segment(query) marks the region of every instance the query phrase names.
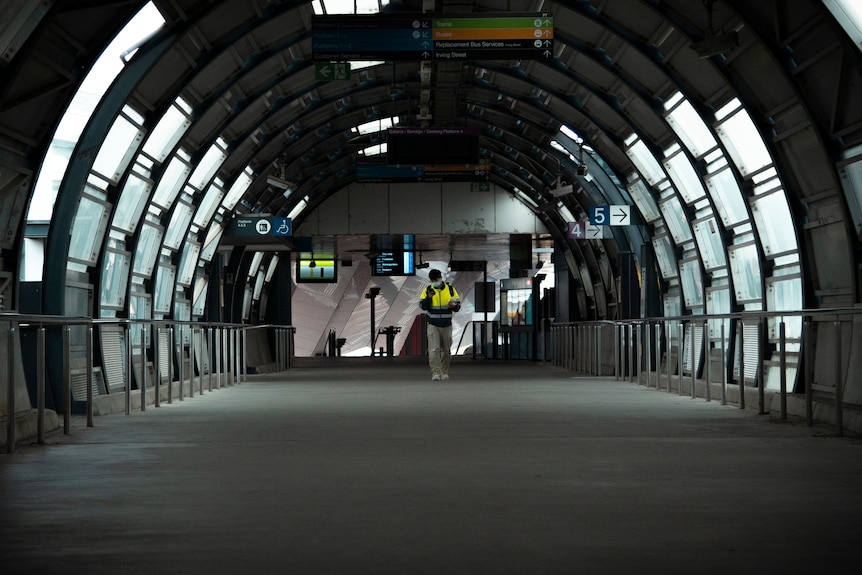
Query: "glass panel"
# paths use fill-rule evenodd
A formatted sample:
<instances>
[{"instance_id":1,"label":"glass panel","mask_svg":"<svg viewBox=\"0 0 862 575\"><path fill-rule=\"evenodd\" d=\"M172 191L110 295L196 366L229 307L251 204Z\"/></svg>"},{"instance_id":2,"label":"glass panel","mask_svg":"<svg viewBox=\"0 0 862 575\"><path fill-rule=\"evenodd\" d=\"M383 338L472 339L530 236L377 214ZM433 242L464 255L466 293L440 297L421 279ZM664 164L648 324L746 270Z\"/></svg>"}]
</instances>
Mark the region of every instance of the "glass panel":
<instances>
[{"instance_id":1,"label":"glass panel","mask_svg":"<svg viewBox=\"0 0 862 575\"><path fill-rule=\"evenodd\" d=\"M668 123L686 147L695 158L699 158L704 154L718 145L716 140L702 119L697 113L692 105L686 100L667 115Z\"/></svg>"},{"instance_id":2,"label":"glass panel","mask_svg":"<svg viewBox=\"0 0 862 575\"><path fill-rule=\"evenodd\" d=\"M132 172L127 179L114 213L113 226L130 234L134 232L143 212L153 186L150 180Z\"/></svg>"},{"instance_id":3,"label":"glass panel","mask_svg":"<svg viewBox=\"0 0 862 575\"><path fill-rule=\"evenodd\" d=\"M279 260L279 255L273 255L271 259L266 273L265 280L266 282L270 282L277 268Z\"/></svg>"},{"instance_id":4,"label":"glass panel","mask_svg":"<svg viewBox=\"0 0 862 575\"><path fill-rule=\"evenodd\" d=\"M172 216L164 242L165 246L176 250L186 236L189 223L191 220L193 209L190 205L180 202L176 207Z\"/></svg>"},{"instance_id":5,"label":"glass panel","mask_svg":"<svg viewBox=\"0 0 862 575\"><path fill-rule=\"evenodd\" d=\"M125 296L130 268L130 253L110 249L106 249L105 254L101 280L101 287L100 302L102 306L108 306L122 308L125 301Z\"/></svg>"},{"instance_id":6,"label":"glass panel","mask_svg":"<svg viewBox=\"0 0 862 575\"><path fill-rule=\"evenodd\" d=\"M265 281L265 275L262 269L257 275L255 281L253 297L254 300L259 300Z\"/></svg>"},{"instance_id":7,"label":"glass panel","mask_svg":"<svg viewBox=\"0 0 862 575\"><path fill-rule=\"evenodd\" d=\"M189 165L184 161L179 158L175 157L170 161L157 187L152 202L165 209L169 209L173 203L182 187L184 182L190 171Z\"/></svg>"},{"instance_id":8,"label":"glass panel","mask_svg":"<svg viewBox=\"0 0 862 575\"><path fill-rule=\"evenodd\" d=\"M177 281L178 284L186 287L190 286L198 260L198 256L200 252L200 243L189 241L184 244L179 267L179 275Z\"/></svg>"},{"instance_id":9,"label":"glass panel","mask_svg":"<svg viewBox=\"0 0 862 575\"><path fill-rule=\"evenodd\" d=\"M791 278L774 279L767 282L767 308L771 311L797 311L803 309L802 283L800 277L789 277ZM785 326L785 334L787 338L800 338L802 329L802 317L792 315L784 318ZM779 336L779 328L780 318L769 318L770 330L770 339L777 340Z\"/></svg>"},{"instance_id":10,"label":"glass panel","mask_svg":"<svg viewBox=\"0 0 862 575\"><path fill-rule=\"evenodd\" d=\"M721 218L724 225L728 227L732 226L748 219L748 214L742 193L729 167L706 177L707 186L716 209Z\"/></svg>"},{"instance_id":11,"label":"glass panel","mask_svg":"<svg viewBox=\"0 0 862 575\"><path fill-rule=\"evenodd\" d=\"M143 131L122 116L118 116L105 138L94 162L92 170L116 184L132 159L143 136Z\"/></svg>"},{"instance_id":12,"label":"glass panel","mask_svg":"<svg viewBox=\"0 0 862 575\"><path fill-rule=\"evenodd\" d=\"M750 117L745 110L741 109L721 123L717 128L717 132L733 161L742 174L746 176L772 163L768 150L764 142Z\"/></svg>"},{"instance_id":13,"label":"glass panel","mask_svg":"<svg viewBox=\"0 0 862 575\"><path fill-rule=\"evenodd\" d=\"M858 159L841 168L839 172L847 203L854 222L857 235L862 234L862 159Z\"/></svg>"},{"instance_id":14,"label":"glass panel","mask_svg":"<svg viewBox=\"0 0 862 575\"><path fill-rule=\"evenodd\" d=\"M133 263L133 271L138 274L149 276L152 274L163 234L163 229L149 222L143 222L139 235Z\"/></svg>"},{"instance_id":15,"label":"glass panel","mask_svg":"<svg viewBox=\"0 0 862 575\"><path fill-rule=\"evenodd\" d=\"M761 272L757 250L754 244L735 246L729 249L730 263L736 300L742 302L760 300L762 296L761 281Z\"/></svg>"},{"instance_id":16,"label":"glass panel","mask_svg":"<svg viewBox=\"0 0 862 575\"><path fill-rule=\"evenodd\" d=\"M753 201L752 206L754 218L765 254L769 255L789 251L794 251L798 249L792 215L783 192L777 192L759 198Z\"/></svg>"},{"instance_id":17,"label":"glass panel","mask_svg":"<svg viewBox=\"0 0 862 575\"><path fill-rule=\"evenodd\" d=\"M722 239L717 221L713 218L694 223L694 232L705 268L708 270L725 266L726 262L724 247L724 243Z\"/></svg>"},{"instance_id":18,"label":"glass panel","mask_svg":"<svg viewBox=\"0 0 862 575\"><path fill-rule=\"evenodd\" d=\"M650 222L657 220L660 216L659 210L654 198L642 180L638 180L628 185L628 190L645 221Z\"/></svg>"},{"instance_id":19,"label":"glass panel","mask_svg":"<svg viewBox=\"0 0 862 575\"><path fill-rule=\"evenodd\" d=\"M248 171L250 169L246 167L246 171L240 174L228 192L223 201L222 204L227 210L232 210L239 201L252 182L251 176Z\"/></svg>"},{"instance_id":20,"label":"glass panel","mask_svg":"<svg viewBox=\"0 0 862 575\"><path fill-rule=\"evenodd\" d=\"M252 262L249 269L248 276L250 277L256 274L259 270L263 257L264 253L259 251L254 253L253 257Z\"/></svg>"},{"instance_id":21,"label":"glass panel","mask_svg":"<svg viewBox=\"0 0 862 575\"><path fill-rule=\"evenodd\" d=\"M689 260L680 262L680 280L683 291L686 306L690 308L703 306L703 279L698 260Z\"/></svg>"},{"instance_id":22,"label":"glass panel","mask_svg":"<svg viewBox=\"0 0 862 575\"><path fill-rule=\"evenodd\" d=\"M659 163L643 141L639 140L626 150L627 155L639 171L646 179L649 184L654 185L666 177Z\"/></svg>"},{"instance_id":23,"label":"glass panel","mask_svg":"<svg viewBox=\"0 0 862 575\"><path fill-rule=\"evenodd\" d=\"M181 298L180 292L178 292L174 305L174 319L181 321L191 321L191 307L188 301Z\"/></svg>"},{"instance_id":24,"label":"glass panel","mask_svg":"<svg viewBox=\"0 0 862 575\"><path fill-rule=\"evenodd\" d=\"M676 259L673 246L668 236L664 235L654 237L652 241L657 261L662 273L663 278L666 279L677 277L678 274L676 264Z\"/></svg>"},{"instance_id":25,"label":"glass panel","mask_svg":"<svg viewBox=\"0 0 862 575\"><path fill-rule=\"evenodd\" d=\"M194 223L200 227L205 227L211 220L218 206L224 192L222 188L214 184L210 186L205 196L201 202L194 217Z\"/></svg>"},{"instance_id":26,"label":"glass panel","mask_svg":"<svg viewBox=\"0 0 862 575\"><path fill-rule=\"evenodd\" d=\"M149 294L134 292L130 295L129 317L132 319L152 319L152 313L151 298Z\"/></svg>"},{"instance_id":27,"label":"glass panel","mask_svg":"<svg viewBox=\"0 0 862 575\"><path fill-rule=\"evenodd\" d=\"M159 264L158 269L155 286L155 296L154 311L157 313L167 313L170 311L171 301L175 286L175 276L176 272L173 266L168 266Z\"/></svg>"},{"instance_id":28,"label":"glass panel","mask_svg":"<svg viewBox=\"0 0 862 575\"><path fill-rule=\"evenodd\" d=\"M664 219L669 231L677 244L681 244L693 238L689 229L687 217L677 197L671 197L661 203L660 208L664 216Z\"/></svg>"},{"instance_id":29,"label":"glass panel","mask_svg":"<svg viewBox=\"0 0 862 575\"><path fill-rule=\"evenodd\" d=\"M91 199L86 196L82 196L79 202L72 228L68 254L69 258L92 265L96 263L101 242L107 227L108 208L105 204Z\"/></svg>"},{"instance_id":30,"label":"glass panel","mask_svg":"<svg viewBox=\"0 0 862 575\"><path fill-rule=\"evenodd\" d=\"M198 274L195 280L193 292L193 312L196 317L199 317L203 315L207 297L207 288L208 280L202 269L198 270Z\"/></svg>"},{"instance_id":31,"label":"glass panel","mask_svg":"<svg viewBox=\"0 0 862 575\"><path fill-rule=\"evenodd\" d=\"M823 0L825 4L848 35L857 49L862 50L862 5L856 0Z\"/></svg>"},{"instance_id":32,"label":"glass panel","mask_svg":"<svg viewBox=\"0 0 862 575\"><path fill-rule=\"evenodd\" d=\"M252 288L250 285L246 284L244 291L243 300L243 320L248 321L250 317L250 312L252 300Z\"/></svg>"},{"instance_id":33,"label":"glass panel","mask_svg":"<svg viewBox=\"0 0 862 575\"><path fill-rule=\"evenodd\" d=\"M219 244L224 229L221 224L214 224L210 229L205 240L203 249L200 255L200 258L205 261L211 261L214 254Z\"/></svg>"},{"instance_id":34,"label":"glass panel","mask_svg":"<svg viewBox=\"0 0 862 575\"><path fill-rule=\"evenodd\" d=\"M684 153L680 152L669 158L665 161L665 165L672 180L685 201L690 204L706 195L701 178L698 175Z\"/></svg>"},{"instance_id":35,"label":"glass panel","mask_svg":"<svg viewBox=\"0 0 862 575\"><path fill-rule=\"evenodd\" d=\"M197 165L189 180L189 184L199 190L203 190L226 158L226 155L220 142L215 142L209 149Z\"/></svg>"},{"instance_id":36,"label":"glass panel","mask_svg":"<svg viewBox=\"0 0 862 575\"><path fill-rule=\"evenodd\" d=\"M731 298L729 289L725 287L721 288L714 288L707 291L706 307L708 315L727 314L731 312ZM721 335L721 326L723 321L725 325L725 339L729 339L730 327L729 320L725 319L710 319L709 322L710 337L720 341Z\"/></svg>"},{"instance_id":37,"label":"glass panel","mask_svg":"<svg viewBox=\"0 0 862 575\"><path fill-rule=\"evenodd\" d=\"M175 103L165 113L147 139L142 150L159 162L163 162L190 125L190 121Z\"/></svg>"}]
</instances>

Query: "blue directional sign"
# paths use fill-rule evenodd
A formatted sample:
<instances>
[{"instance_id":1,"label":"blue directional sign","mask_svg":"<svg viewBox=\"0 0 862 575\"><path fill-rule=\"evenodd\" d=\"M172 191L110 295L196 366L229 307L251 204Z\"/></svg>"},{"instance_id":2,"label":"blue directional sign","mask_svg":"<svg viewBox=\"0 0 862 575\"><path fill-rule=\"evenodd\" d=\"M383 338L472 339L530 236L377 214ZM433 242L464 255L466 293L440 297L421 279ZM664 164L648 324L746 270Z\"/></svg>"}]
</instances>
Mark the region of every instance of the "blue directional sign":
<instances>
[{"instance_id":1,"label":"blue directional sign","mask_svg":"<svg viewBox=\"0 0 862 575\"><path fill-rule=\"evenodd\" d=\"M380 14L358 15L315 15L312 20L312 58L317 61L397 60L431 60L433 51L432 18L422 15L384 15Z\"/></svg>"},{"instance_id":2,"label":"blue directional sign","mask_svg":"<svg viewBox=\"0 0 862 575\"><path fill-rule=\"evenodd\" d=\"M277 237L292 236L292 222L290 218L274 217L272 220L272 235Z\"/></svg>"},{"instance_id":3,"label":"blue directional sign","mask_svg":"<svg viewBox=\"0 0 862 575\"><path fill-rule=\"evenodd\" d=\"M589 208L589 218L590 224L596 226L609 225L609 205L594 205Z\"/></svg>"},{"instance_id":4,"label":"blue directional sign","mask_svg":"<svg viewBox=\"0 0 862 575\"><path fill-rule=\"evenodd\" d=\"M598 226L622 226L631 224L631 206L627 205L595 205L590 207L589 212L589 220L591 225Z\"/></svg>"}]
</instances>

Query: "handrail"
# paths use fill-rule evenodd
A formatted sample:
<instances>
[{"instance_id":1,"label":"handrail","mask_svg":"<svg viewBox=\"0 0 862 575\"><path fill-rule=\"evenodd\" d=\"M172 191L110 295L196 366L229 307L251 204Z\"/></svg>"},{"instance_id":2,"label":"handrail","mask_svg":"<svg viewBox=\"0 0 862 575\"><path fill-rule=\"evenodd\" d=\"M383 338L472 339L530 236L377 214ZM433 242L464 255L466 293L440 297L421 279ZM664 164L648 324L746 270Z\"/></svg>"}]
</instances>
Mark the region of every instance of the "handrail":
<instances>
[{"instance_id":1,"label":"handrail","mask_svg":"<svg viewBox=\"0 0 862 575\"><path fill-rule=\"evenodd\" d=\"M756 382L759 413L766 413L765 389L768 381L777 390L782 420L787 418L788 371L804 382L806 422L813 426L813 391L829 391L834 402L834 419L839 435L843 434L843 379L846 375L844 368L847 351L861 336L856 332L842 331L842 326L862 316L862 306L787 310L752 310L736 312L551 323L556 364L601 374L602 361L600 347L603 339L610 344L610 337L601 333L605 327L613 327L613 369L617 379L627 372L632 382L636 373L639 384L645 372L648 387L654 380L657 388L662 388L662 378L666 375L667 391L671 391L672 370L675 366L678 393L683 394L683 350L690 352L691 396L695 398L698 372L706 378L703 390L707 401L711 400L713 362L721 358L722 403L727 403L727 376L739 368L739 407L745 408L746 382L752 372ZM815 336L813 325L819 325L826 338L820 353L830 353L829 361L818 363L818 374L828 383L824 386L814 383ZM667 373L663 374L660 366L663 351L665 352ZM750 357L752 334L756 353L754 361ZM726 347L728 341L734 348L729 355ZM676 351L676 362L671 361L672 351Z\"/></svg>"},{"instance_id":2,"label":"handrail","mask_svg":"<svg viewBox=\"0 0 862 575\"><path fill-rule=\"evenodd\" d=\"M187 360L192 369L188 379L190 397L194 396L196 348L208 349L209 391L213 389L212 360L224 369L216 386L222 387L248 381L248 331L264 329L275 330L276 370L292 367L294 327L275 324L248 325L225 322L136 318L98 318L0 312L0 323L9 324L7 375L7 416L6 439L7 452L12 453L15 445L16 391L15 379L16 369L15 342L22 330L36 330L36 391L37 443L45 443L45 418L46 366L53 358L47 358L46 330L60 328L62 332L62 397L64 434L70 434L70 418L72 403L72 328L86 328L86 335L83 339L86 368L86 396L85 405L88 428L93 426L94 345L93 340L93 327L115 326L121 328L125 342L124 375L125 412L129 415L134 355L142 356L140 379L137 384L141 397L141 410L145 411L147 400L147 352L152 351L153 365L157 381L154 397L154 405L159 408L162 382L162 336L167 334L168 365L167 399L170 404L173 398L173 362L177 362L179 369L179 400L183 400L185 380L184 368ZM175 329L180 339L182 348L186 348L184 335L188 334L189 357L171 358L178 348L174 339ZM204 392L203 365L198 380L199 394ZM134 329L139 329L140 344L133 344ZM100 369L110 367L104 357ZM155 339L149 336L151 329Z\"/></svg>"}]
</instances>

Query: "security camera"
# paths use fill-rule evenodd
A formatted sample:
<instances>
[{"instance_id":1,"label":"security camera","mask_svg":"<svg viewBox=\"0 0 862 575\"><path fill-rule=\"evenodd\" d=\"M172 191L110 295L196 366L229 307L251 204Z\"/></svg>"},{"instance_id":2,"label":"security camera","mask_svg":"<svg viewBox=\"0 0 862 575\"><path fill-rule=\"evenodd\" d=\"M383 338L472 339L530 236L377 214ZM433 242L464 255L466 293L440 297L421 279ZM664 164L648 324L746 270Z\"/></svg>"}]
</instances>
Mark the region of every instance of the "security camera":
<instances>
[{"instance_id":1,"label":"security camera","mask_svg":"<svg viewBox=\"0 0 862 575\"><path fill-rule=\"evenodd\" d=\"M585 177L588 173L588 168L585 164L581 164L577 166L576 171L577 176Z\"/></svg>"}]
</instances>

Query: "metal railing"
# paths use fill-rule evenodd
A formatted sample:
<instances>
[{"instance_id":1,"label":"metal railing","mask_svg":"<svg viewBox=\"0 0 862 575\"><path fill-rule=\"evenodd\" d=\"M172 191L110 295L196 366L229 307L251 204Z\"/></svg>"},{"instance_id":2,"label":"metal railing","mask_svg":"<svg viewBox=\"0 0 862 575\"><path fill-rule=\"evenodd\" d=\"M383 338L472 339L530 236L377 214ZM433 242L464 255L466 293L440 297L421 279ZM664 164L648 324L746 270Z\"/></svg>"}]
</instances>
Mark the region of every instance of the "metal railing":
<instances>
[{"instance_id":1,"label":"metal railing","mask_svg":"<svg viewBox=\"0 0 862 575\"><path fill-rule=\"evenodd\" d=\"M630 320L560 323L551 325L553 361L557 366L592 375L609 375L682 395L686 389L693 399L699 393L709 402L716 390L723 404L728 404L731 390L740 408L746 408L746 398L756 396L758 413L768 413L765 393L778 394L780 419L788 419L788 396L804 397L806 422L810 427L814 421L814 400L833 404L832 416L838 435L844 434L844 379L849 376L850 350L859 347L862 334L851 330L855 322L862 322L861 307L773 312L746 312L726 314L648 318ZM796 379L801 392L794 394L790 388Z\"/></svg>"},{"instance_id":2,"label":"metal railing","mask_svg":"<svg viewBox=\"0 0 862 575\"><path fill-rule=\"evenodd\" d=\"M109 368L121 368L125 414L130 414L132 407L132 388L135 382L140 398L140 410L145 411L148 403L149 367L153 368L152 404L159 408L164 390L168 404L173 402L175 384L179 400L209 391L247 381L249 364L248 335L262 329L272 333L275 361L269 350L259 355L269 360L279 372L293 366L295 328L290 326L264 325L253 326L212 322L192 322L168 320L108 319L20 314L5 312L0 314L0 324L8 325L6 373L7 384L6 405L6 451L12 454L16 443L16 415L23 411L16 406L16 391L22 389L18 376L18 367L26 372L23 334L35 331L35 353L31 373L35 371L36 442L42 444L45 440L47 365L58 360L62 380L60 398L56 403L63 415L63 433L69 435L73 402L72 379L74 371L73 360L84 361L83 371L85 388L84 411L88 428L93 426L95 395L94 375L99 369L105 382ZM100 366L95 367L94 329L109 330L121 339L122 357L102 353ZM16 354L16 342L21 342L21 357ZM53 347L48 340L49 333L55 337Z\"/></svg>"}]
</instances>

